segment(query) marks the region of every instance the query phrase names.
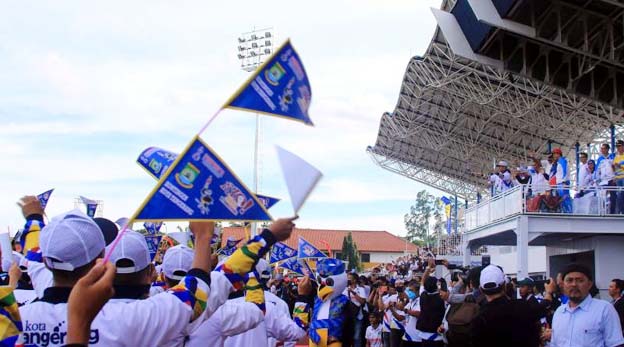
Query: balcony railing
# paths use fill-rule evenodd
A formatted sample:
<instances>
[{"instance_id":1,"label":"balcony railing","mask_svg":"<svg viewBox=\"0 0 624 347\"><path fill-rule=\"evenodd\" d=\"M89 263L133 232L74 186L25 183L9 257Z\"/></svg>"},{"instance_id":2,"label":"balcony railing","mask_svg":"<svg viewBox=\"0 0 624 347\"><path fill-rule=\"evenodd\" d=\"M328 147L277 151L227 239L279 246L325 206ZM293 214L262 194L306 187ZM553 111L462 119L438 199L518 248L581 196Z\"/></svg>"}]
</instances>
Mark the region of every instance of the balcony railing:
<instances>
[{"instance_id":1,"label":"balcony railing","mask_svg":"<svg viewBox=\"0 0 624 347\"><path fill-rule=\"evenodd\" d=\"M542 186L519 185L467 209L465 215L465 232L520 214L542 215L611 216L619 216L624 217L624 187L604 187Z\"/></svg>"}]
</instances>

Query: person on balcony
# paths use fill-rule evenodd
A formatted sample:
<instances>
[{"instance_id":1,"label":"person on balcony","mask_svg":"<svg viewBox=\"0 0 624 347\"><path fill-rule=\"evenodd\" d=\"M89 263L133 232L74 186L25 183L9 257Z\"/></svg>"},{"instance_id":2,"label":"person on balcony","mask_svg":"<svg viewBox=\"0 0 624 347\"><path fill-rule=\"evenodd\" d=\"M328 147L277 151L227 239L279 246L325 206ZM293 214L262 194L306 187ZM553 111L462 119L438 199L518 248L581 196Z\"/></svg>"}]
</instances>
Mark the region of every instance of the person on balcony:
<instances>
[{"instance_id":1,"label":"person on balcony","mask_svg":"<svg viewBox=\"0 0 624 347\"><path fill-rule=\"evenodd\" d=\"M583 183L587 174L588 170L588 155L585 151L579 154L579 156L580 162L578 174L578 184L581 186L577 188L580 190L584 189L583 188Z\"/></svg>"},{"instance_id":2,"label":"person on balcony","mask_svg":"<svg viewBox=\"0 0 624 347\"><path fill-rule=\"evenodd\" d=\"M616 144L616 155L613 161L615 172L615 183L618 188L623 189L624 185L624 140L618 140ZM624 214L624 191L617 191L617 200L616 207L617 205L616 213L620 214Z\"/></svg>"},{"instance_id":3,"label":"person on balcony","mask_svg":"<svg viewBox=\"0 0 624 347\"><path fill-rule=\"evenodd\" d=\"M572 207L569 190L570 181L569 180L569 169L567 159L562 154L561 148L555 148L552 153L554 161L551 171L551 180L556 186L556 194L562 199L561 204L561 213L572 213Z\"/></svg>"},{"instance_id":4,"label":"person on balcony","mask_svg":"<svg viewBox=\"0 0 624 347\"><path fill-rule=\"evenodd\" d=\"M596 163L595 180L600 187L604 189L607 189L611 187L615 187L615 174L613 168L613 160L615 156L609 153L610 147L608 143L603 143L600 148L600 152L601 154ZM610 214L615 214L616 208L616 191L609 191L608 194L609 198L608 202Z\"/></svg>"}]
</instances>

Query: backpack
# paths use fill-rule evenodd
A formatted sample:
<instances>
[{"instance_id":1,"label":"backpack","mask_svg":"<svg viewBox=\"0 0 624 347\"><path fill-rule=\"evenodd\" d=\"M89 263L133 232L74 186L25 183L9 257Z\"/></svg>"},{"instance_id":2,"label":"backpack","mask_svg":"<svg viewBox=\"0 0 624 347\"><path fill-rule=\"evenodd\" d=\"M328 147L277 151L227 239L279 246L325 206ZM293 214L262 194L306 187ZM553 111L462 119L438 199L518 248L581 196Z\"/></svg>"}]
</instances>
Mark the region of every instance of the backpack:
<instances>
[{"instance_id":1,"label":"backpack","mask_svg":"<svg viewBox=\"0 0 624 347\"><path fill-rule=\"evenodd\" d=\"M479 313L479 304L472 302L464 302L462 303L454 304L450 307L446 317L448 324L448 328L446 335L449 345L458 344L462 344L470 340L471 330L471 324L473 320Z\"/></svg>"}]
</instances>

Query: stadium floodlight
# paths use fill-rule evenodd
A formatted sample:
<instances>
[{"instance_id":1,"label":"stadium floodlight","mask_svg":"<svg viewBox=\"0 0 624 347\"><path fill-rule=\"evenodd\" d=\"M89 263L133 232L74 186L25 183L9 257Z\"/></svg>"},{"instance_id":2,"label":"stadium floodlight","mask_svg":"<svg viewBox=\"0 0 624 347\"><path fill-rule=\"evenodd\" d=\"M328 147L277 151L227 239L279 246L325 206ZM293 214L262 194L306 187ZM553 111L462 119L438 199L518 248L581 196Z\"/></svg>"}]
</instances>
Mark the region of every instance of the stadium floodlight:
<instances>
[{"instance_id":1,"label":"stadium floodlight","mask_svg":"<svg viewBox=\"0 0 624 347\"><path fill-rule=\"evenodd\" d=\"M241 37L238 38L239 43L244 43L246 41L245 38Z\"/></svg>"},{"instance_id":2,"label":"stadium floodlight","mask_svg":"<svg viewBox=\"0 0 624 347\"><path fill-rule=\"evenodd\" d=\"M238 58L241 59L243 59L245 56L241 54L238 54Z\"/></svg>"},{"instance_id":3,"label":"stadium floodlight","mask_svg":"<svg viewBox=\"0 0 624 347\"><path fill-rule=\"evenodd\" d=\"M272 37L272 36L271 32L266 31L264 36L266 37L264 38L268 38Z\"/></svg>"},{"instance_id":4,"label":"stadium floodlight","mask_svg":"<svg viewBox=\"0 0 624 347\"><path fill-rule=\"evenodd\" d=\"M271 49L267 48L265 48L264 51L264 53L268 55L271 54Z\"/></svg>"},{"instance_id":5,"label":"stadium floodlight","mask_svg":"<svg viewBox=\"0 0 624 347\"><path fill-rule=\"evenodd\" d=\"M265 40L265 46L271 46L272 42L269 40Z\"/></svg>"},{"instance_id":6,"label":"stadium floodlight","mask_svg":"<svg viewBox=\"0 0 624 347\"><path fill-rule=\"evenodd\" d=\"M254 48L258 48L258 46L257 42L252 42L251 47Z\"/></svg>"}]
</instances>

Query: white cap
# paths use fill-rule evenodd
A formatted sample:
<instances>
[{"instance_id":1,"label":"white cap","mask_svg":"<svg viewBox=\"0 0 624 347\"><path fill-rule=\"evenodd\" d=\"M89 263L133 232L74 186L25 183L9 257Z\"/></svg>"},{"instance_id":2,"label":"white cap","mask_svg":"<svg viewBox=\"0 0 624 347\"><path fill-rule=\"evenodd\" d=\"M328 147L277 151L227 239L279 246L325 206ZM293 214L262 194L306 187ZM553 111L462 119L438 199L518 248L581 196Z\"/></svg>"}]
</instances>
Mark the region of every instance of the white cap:
<instances>
[{"instance_id":1,"label":"white cap","mask_svg":"<svg viewBox=\"0 0 624 347\"><path fill-rule=\"evenodd\" d=\"M191 268L193 260L194 253L191 249L186 246L182 245L178 245L168 249L165 254L163 259L162 268L165 275L168 278L176 280L181 280L184 276L174 275L175 272L180 271L187 273Z\"/></svg>"},{"instance_id":2,"label":"white cap","mask_svg":"<svg viewBox=\"0 0 624 347\"><path fill-rule=\"evenodd\" d=\"M112 252L110 256L110 261L116 265L116 272L122 274L135 273L144 270L151 262L149 250L145 238L142 234L128 229L119 241L117 246ZM124 267L117 265L117 261L124 259L131 261L133 265Z\"/></svg>"},{"instance_id":3,"label":"white cap","mask_svg":"<svg viewBox=\"0 0 624 347\"><path fill-rule=\"evenodd\" d=\"M508 167L508 163L505 161L499 161L498 165L496 166L501 166Z\"/></svg>"},{"instance_id":4,"label":"white cap","mask_svg":"<svg viewBox=\"0 0 624 347\"><path fill-rule=\"evenodd\" d=\"M89 217L81 211L76 209L60 215L54 218L41 230L40 239L40 246L46 265L51 269L72 271L89 263L96 259L105 250L105 241L102 232L96 223Z\"/></svg>"},{"instance_id":5,"label":"white cap","mask_svg":"<svg viewBox=\"0 0 624 347\"><path fill-rule=\"evenodd\" d=\"M505 283L505 276L502 270L498 266L494 265L489 265L481 271L480 278L480 284L481 288L486 289L492 289L497 288L501 286Z\"/></svg>"},{"instance_id":6,"label":"white cap","mask_svg":"<svg viewBox=\"0 0 624 347\"><path fill-rule=\"evenodd\" d=\"M258 274L259 274L260 278L261 279L265 280L269 280L271 277L271 273L270 268L268 262L264 259L261 258L256 265L255 269Z\"/></svg>"}]
</instances>

